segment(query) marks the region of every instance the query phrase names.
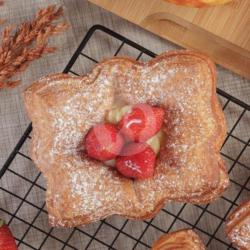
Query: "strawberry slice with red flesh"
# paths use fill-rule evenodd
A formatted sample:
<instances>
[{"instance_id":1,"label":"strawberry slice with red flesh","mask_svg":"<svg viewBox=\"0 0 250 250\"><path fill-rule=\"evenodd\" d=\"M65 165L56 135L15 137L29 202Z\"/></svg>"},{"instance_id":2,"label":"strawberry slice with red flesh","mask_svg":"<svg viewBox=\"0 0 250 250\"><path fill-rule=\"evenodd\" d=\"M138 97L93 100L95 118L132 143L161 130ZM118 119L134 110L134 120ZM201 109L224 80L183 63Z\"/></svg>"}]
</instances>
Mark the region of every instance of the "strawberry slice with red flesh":
<instances>
[{"instance_id":1,"label":"strawberry slice with red flesh","mask_svg":"<svg viewBox=\"0 0 250 250\"><path fill-rule=\"evenodd\" d=\"M129 141L144 142L157 133L161 129L164 119L165 112L163 108L151 106L148 104L138 104L133 107L132 111L124 115L124 116L119 123L118 126L125 138Z\"/></svg>"},{"instance_id":2,"label":"strawberry slice with red flesh","mask_svg":"<svg viewBox=\"0 0 250 250\"><path fill-rule=\"evenodd\" d=\"M127 145L126 145L122 151L120 156L117 157L116 162L116 167L117 169L123 176L136 179L144 179L152 177L154 173L155 164L156 160L156 155L149 145L145 143L131 143Z\"/></svg>"},{"instance_id":3,"label":"strawberry slice with red flesh","mask_svg":"<svg viewBox=\"0 0 250 250\"><path fill-rule=\"evenodd\" d=\"M124 140L122 136L119 134L118 130L114 125L110 124L98 124L90 129L85 138L85 147L87 155L92 158L102 161L105 161L110 160L116 157L120 152L124 144Z\"/></svg>"},{"instance_id":4,"label":"strawberry slice with red flesh","mask_svg":"<svg viewBox=\"0 0 250 250\"><path fill-rule=\"evenodd\" d=\"M16 244L15 239L14 239L10 230L6 224L5 225L4 221L0 219L0 249L3 250L18 250Z\"/></svg>"}]
</instances>

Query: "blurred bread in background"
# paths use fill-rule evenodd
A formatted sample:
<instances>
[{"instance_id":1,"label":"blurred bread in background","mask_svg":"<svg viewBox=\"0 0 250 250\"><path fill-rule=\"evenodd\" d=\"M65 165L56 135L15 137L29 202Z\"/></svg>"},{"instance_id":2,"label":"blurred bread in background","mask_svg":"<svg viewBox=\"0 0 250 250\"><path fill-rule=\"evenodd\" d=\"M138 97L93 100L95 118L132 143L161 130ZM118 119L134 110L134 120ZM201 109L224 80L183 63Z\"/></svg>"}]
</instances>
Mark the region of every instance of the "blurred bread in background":
<instances>
[{"instance_id":1,"label":"blurred bread in background","mask_svg":"<svg viewBox=\"0 0 250 250\"><path fill-rule=\"evenodd\" d=\"M164 0L166 1L177 4L182 5L194 7L202 7L216 5L224 4L234 1L232 0Z\"/></svg>"}]
</instances>

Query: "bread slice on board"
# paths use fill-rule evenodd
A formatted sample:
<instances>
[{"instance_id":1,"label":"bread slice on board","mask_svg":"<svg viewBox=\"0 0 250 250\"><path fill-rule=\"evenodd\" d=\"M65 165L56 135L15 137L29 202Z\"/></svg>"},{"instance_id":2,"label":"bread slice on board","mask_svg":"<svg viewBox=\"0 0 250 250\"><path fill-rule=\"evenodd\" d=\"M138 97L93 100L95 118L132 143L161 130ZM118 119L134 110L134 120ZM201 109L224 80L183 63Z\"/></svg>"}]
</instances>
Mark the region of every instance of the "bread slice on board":
<instances>
[{"instance_id":1,"label":"bread slice on board","mask_svg":"<svg viewBox=\"0 0 250 250\"><path fill-rule=\"evenodd\" d=\"M32 84L24 93L24 101L29 116L33 124L33 132L31 150L32 158L47 180L47 190L46 199L50 222L52 226L72 227L90 223L114 214L122 215L129 218L138 219L150 218L158 212L167 201L178 201L196 203L207 203L219 197L228 185L228 176L219 152L226 133L226 128L224 116L216 96L215 66L207 57L194 52L182 51L164 53L144 64L128 58L112 58L97 64L91 72L85 76L75 77L64 74L56 74L45 77ZM93 125L103 122L106 112L111 109L117 99L127 104L148 103L164 107L166 114L163 129L166 134L166 143L162 146L157 162L154 177L150 179L134 181L118 174L116 170L105 166L101 163L81 156L79 152L79 146L87 132Z\"/></svg>"}]
</instances>

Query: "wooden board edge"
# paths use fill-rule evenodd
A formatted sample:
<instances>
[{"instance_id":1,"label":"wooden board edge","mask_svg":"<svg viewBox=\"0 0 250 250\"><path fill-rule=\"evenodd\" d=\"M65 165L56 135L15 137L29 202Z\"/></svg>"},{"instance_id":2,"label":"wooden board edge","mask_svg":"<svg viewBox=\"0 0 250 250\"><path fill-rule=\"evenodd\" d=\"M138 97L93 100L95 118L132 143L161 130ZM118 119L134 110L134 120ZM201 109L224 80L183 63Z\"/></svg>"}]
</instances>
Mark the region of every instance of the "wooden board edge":
<instances>
[{"instance_id":1,"label":"wooden board edge","mask_svg":"<svg viewBox=\"0 0 250 250\"><path fill-rule=\"evenodd\" d=\"M169 15L169 13L157 13L147 17L139 23L132 22L134 21L129 19L125 16L119 16L159 36L185 48L199 51L207 55L218 64L250 80L250 51L235 45L227 41L192 24L185 24L180 20L178 20L178 17ZM116 15L118 14L111 10L105 9ZM91 3L97 5L91 0L87 0ZM99 5L98 5L96 6L106 9ZM211 46L208 51L207 46ZM164 29L160 28L164 25Z\"/></svg>"}]
</instances>

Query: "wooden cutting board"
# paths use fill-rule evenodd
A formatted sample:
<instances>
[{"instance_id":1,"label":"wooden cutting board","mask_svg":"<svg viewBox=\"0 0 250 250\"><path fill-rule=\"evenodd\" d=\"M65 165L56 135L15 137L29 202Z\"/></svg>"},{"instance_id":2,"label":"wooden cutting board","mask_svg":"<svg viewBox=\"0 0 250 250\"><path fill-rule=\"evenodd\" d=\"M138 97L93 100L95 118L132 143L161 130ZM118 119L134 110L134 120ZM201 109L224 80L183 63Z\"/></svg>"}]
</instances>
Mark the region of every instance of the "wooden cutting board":
<instances>
[{"instance_id":1,"label":"wooden cutting board","mask_svg":"<svg viewBox=\"0 0 250 250\"><path fill-rule=\"evenodd\" d=\"M163 0L89 0L89 1L126 19L160 36L186 48L198 50L210 56L217 63L249 79L250 79L250 0L236 0L230 4L199 9L180 6L168 3Z\"/></svg>"}]
</instances>

